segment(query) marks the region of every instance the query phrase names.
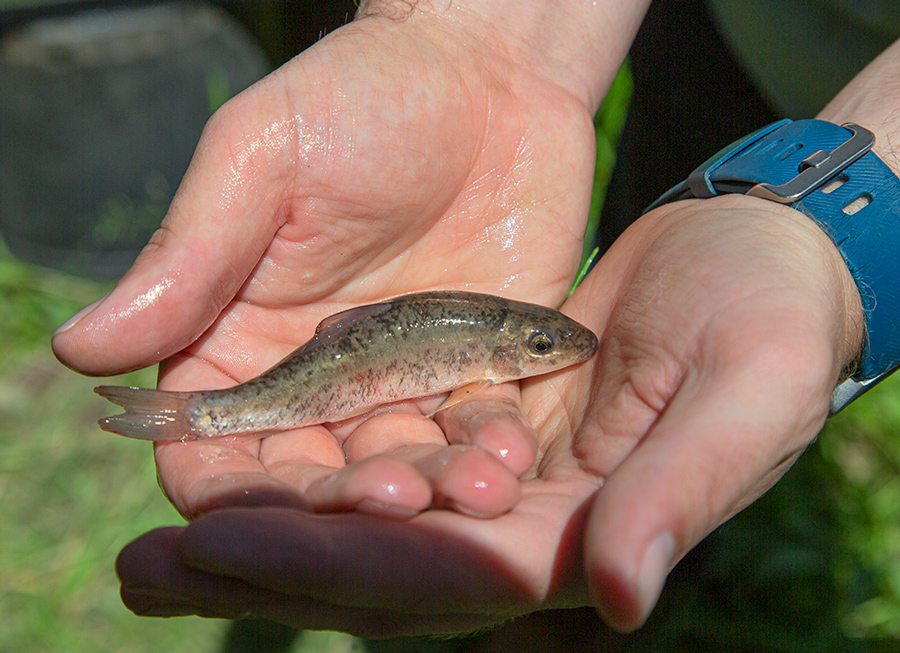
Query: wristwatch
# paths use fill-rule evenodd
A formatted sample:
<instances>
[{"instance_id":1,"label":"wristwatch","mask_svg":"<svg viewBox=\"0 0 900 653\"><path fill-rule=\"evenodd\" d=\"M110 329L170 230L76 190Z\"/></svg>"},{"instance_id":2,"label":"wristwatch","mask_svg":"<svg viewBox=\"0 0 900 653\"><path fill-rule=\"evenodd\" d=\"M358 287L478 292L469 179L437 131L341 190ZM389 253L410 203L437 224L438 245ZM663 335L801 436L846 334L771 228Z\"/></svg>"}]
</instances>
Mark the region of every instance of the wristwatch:
<instances>
[{"instance_id":1,"label":"wristwatch","mask_svg":"<svg viewBox=\"0 0 900 653\"><path fill-rule=\"evenodd\" d=\"M687 179L658 198L645 212L667 203L688 198L706 198L729 193L745 194L784 204L802 212L816 222L835 242L859 289L866 318L866 340L860 361L852 376L839 384L832 396L829 413L833 415L894 371L900 366L900 179L870 150L876 139L871 131L852 123L840 125L812 119L799 121L783 120L759 129L722 150L695 170Z\"/></svg>"}]
</instances>

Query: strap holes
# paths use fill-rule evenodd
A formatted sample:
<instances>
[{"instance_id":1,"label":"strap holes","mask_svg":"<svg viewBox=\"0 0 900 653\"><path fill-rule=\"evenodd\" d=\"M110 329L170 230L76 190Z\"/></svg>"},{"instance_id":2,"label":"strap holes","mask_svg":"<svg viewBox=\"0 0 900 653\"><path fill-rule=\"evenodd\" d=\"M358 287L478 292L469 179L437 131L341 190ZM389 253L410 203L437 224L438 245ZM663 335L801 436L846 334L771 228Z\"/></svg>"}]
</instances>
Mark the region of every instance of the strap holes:
<instances>
[{"instance_id":1,"label":"strap holes","mask_svg":"<svg viewBox=\"0 0 900 653\"><path fill-rule=\"evenodd\" d=\"M757 141L751 145L743 152L742 152L740 156L747 156L752 154L757 155L762 153L757 151L764 145L764 141Z\"/></svg>"},{"instance_id":2,"label":"strap holes","mask_svg":"<svg viewBox=\"0 0 900 653\"><path fill-rule=\"evenodd\" d=\"M839 188L849 180L848 176L842 174L832 180L825 185L821 188L821 192L825 194L829 194L833 192Z\"/></svg>"},{"instance_id":3,"label":"strap holes","mask_svg":"<svg viewBox=\"0 0 900 653\"><path fill-rule=\"evenodd\" d=\"M849 216L853 215L869 205L873 199L869 193L863 193L855 199L842 208L843 213Z\"/></svg>"},{"instance_id":4,"label":"strap holes","mask_svg":"<svg viewBox=\"0 0 900 653\"><path fill-rule=\"evenodd\" d=\"M780 138L765 144L757 153L757 155L763 155L769 152L773 149L781 145L785 140Z\"/></svg>"},{"instance_id":5,"label":"strap holes","mask_svg":"<svg viewBox=\"0 0 900 653\"><path fill-rule=\"evenodd\" d=\"M799 143L795 143L784 150L775 156L775 159L782 162L803 148L803 144Z\"/></svg>"}]
</instances>

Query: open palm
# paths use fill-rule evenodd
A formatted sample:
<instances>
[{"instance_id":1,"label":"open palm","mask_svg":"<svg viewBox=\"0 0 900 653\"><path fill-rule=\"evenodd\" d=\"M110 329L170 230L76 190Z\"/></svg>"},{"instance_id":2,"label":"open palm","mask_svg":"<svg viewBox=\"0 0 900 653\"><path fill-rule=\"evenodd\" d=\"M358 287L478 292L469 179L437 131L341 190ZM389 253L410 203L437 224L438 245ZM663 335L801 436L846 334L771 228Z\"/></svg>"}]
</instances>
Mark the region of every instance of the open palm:
<instances>
[{"instance_id":1,"label":"open palm","mask_svg":"<svg viewBox=\"0 0 900 653\"><path fill-rule=\"evenodd\" d=\"M563 308L602 335L598 358L582 365L521 382L522 412L535 431L539 459L519 482L520 500L488 520L451 510L429 510L402 522L363 514L321 515L285 507L230 508L203 515L186 528L155 530L127 547L118 559L125 603L141 614L257 615L305 628L331 628L368 636L465 631L495 624L520 614L546 608L597 605L614 625L633 629L646 617L671 566L702 537L773 484L820 429L840 366L858 345L858 336L839 344L847 312L821 300L822 293L853 298L855 289L832 244L807 218L760 200L738 197L658 210L634 224ZM472 424L466 411L495 400L476 398L438 420L451 441ZM466 471L458 468L445 474L458 480Z\"/></svg>"},{"instance_id":2,"label":"open palm","mask_svg":"<svg viewBox=\"0 0 900 653\"><path fill-rule=\"evenodd\" d=\"M451 44L439 49L427 39L381 22L376 32L366 20L349 25L313 47L225 106L209 124L163 226L115 290L79 322L55 336L54 348L63 361L84 373L107 374L166 360L159 384L170 389L225 387L259 374L309 338L320 319L345 308L419 290L449 288L490 292L549 305L561 304L574 276L580 255L592 176L593 140L589 109L559 86L519 71L490 52ZM326 510L358 508L409 515L437 503L488 515L504 510L518 497L514 476L531 466L535 447L528 427L487 437L484 447L445 448L444 433L413 404L372 420L329 431L320 426L264 439L241 438L157 447L157 461L165 490L183 515L193 516L222 505L261 497ZM471 466L473 475L507 488L505 498L480 504L471 487L441 487L442 470L452 463ZM514 384L491 393L515 403L517 391ZM334 471L363 458L367 461L326 482ZM369 459L382 451L395 456Z\"/></svg>"},{"instance_id":3,"label":"open palm","mask_svg":"<svg viewBox=\"0 0 900 653\"><path fill-rule=\"evenodd\" d=\"M299 430L259 441L237 438L156 447L163 487L191 524L150 532L125 548L118 561L125 603L139 614L267 617L306 628L325 628L372 634L461 632L541 608L593 604L620 629L635 628L646 618L672 565L703 536L770 486L816 435L841 368L856 357L864 333L858 292L834 245L807 217L756 198L728 197L665 206L639 220L613 247L563 309L602 338L597 359L578 367L488 391L432 420L423 416L434 404L413 402L363 421ZM212 122L162 231L113 293L54 337L59 358L85 373L110 373L167 359L161 384L172 389L223 386L254 376L311 335L315 322L341 308L425 288L466 288L554 305L562 301L578 262L593 157L588 107L566 88L524 72L473 39L443 31L433 42L389 21L375 32L363 21L341 30L226 107ZM881 126L893 96L883 93L880 69L895 77L895 58L886 58L823 117Z\"/></svg>"}]
</instances>

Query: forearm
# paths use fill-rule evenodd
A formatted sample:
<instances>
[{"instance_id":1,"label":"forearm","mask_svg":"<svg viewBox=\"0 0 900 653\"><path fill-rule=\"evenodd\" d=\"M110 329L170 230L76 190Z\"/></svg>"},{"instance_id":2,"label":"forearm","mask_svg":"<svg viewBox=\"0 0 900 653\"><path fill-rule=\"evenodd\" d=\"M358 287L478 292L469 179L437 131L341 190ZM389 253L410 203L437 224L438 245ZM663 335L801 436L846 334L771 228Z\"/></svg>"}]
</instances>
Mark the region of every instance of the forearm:
<instances>
[{"instance_id":1,"label":"forearm","mask_svg":"<svg viewBox=\"0 0 900 653\"><path fill-rule=\"evenodd\" d=\"M369 0L361 3L356 19L383 18L439 30L450 29L469 36L471 43L489 48L505 60L558 83L584 102L593 112L598 107L628 50L650 1L617 2L612 0L557 0L525 3L508 0L455 0L451 2L436 2L432 0Z\"/></svg>"},{"instance_id":2,"label":"forearm","mask_svg":"<svg viewBox=\"0 0 900 653\"><path fill-rule=\"evenodd\" d=\"M876 139L873 150L895 175L900 175L900 160L894 147L900 140L900 40L864 69L821 111L817 118L838 124L850 122L858 124L872 131ZM862 326L865 320L859 294L846 267L841 265L845 291L842 295L845 311L843 361L850 364L857 356L864 336ZM820 231L811 222L804 222L810 231ZM856 266L866 266L866 261L856 260ZM895 245L888 240L883 246L889 248ZM835 260L841 260L835 250L834 254ZM864 223L857 228L867 229ZM878 192L879 188L873 188L873 192Z\"/></svg>"},{"instance_id":3,"label":"forearm","mask_svg":"<svg viewBox=\"0 0 900 653\"><path fill-rule=\"evenodd\" d=\"M900 158L895 148L900 141L900 42L899 40L856 76L819 114L818 118L840 124L848 121L863 125L874 132L877 139L873 149L895 174L900 175Z\"/></svg>"},{"instance_id":4,"label":"forearm","mask_svg":"<svg viewBox=\"0 0 900 653\"><path fill-rule=\"evenodd\" d=\"M789 211L782 217L791 217L807 236L805 242L823 241L828 247L809 250L819 256L824 256L832 271L840 274L827 287L835 290L822 294L836 299L840 323L836 332L838 361L845 365L858 362L867 316L874 328L870 333L885 334L895 309L891 308L889 283L898 269L889 261L898 236L890 215L896 194L888 180L878 181L884 173L870 167L861 171L859 167L850 169L842 181L854 181L831 199L831 205L825 201L827 190L810 196L802 211ZM900 161L892 147L900 138L900 121L897 110L900 106L900 42L891 47L863 71L819 114L818 118L837 124L854 122L874 132L876 138L874 152L895 175L900 173ZM882 337L866 341L875 347L875 358L864 360L863 375L858 378L867 382L874 378L873 360L894 360L895 345ZM840 214L842 206L845 214L852 214L851 204L856 204L867 195L869 203L876 199L872 209L848 219ZM810 134L811 141L801 140L807 144L790 161L798 161L811 155L816 148ZM773 202L738 196L732 200L751 208L754 203L772 208ZM765 160L762 154L768 150L763 146L746 148L747 160ZM858 288L862 288L868 312L878 305L880 313L864 313ZM721 178L727 178L735 169L716 168ZM705 199L711 206L724 198ZM831 241L840 243L840 252Z\"/></svg>"}]
</instances>

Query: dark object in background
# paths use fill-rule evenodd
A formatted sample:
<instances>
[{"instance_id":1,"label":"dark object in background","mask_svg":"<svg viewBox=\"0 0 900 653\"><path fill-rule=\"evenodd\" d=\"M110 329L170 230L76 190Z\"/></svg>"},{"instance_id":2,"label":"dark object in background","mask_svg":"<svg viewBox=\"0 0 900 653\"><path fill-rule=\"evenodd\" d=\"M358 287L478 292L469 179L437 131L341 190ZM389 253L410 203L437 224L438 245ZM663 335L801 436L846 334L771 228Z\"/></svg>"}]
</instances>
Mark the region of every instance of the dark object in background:
<instances>
[{"instance_id":1,"label":"dark object in background","mask_svg":"<svg viewBox=\"0 0 900 653\"><path fill-rule=\"evenodd\" d=\"M300 635L300 631L292 627L262 619L251 618L243 620L234 620L231 625L220 648L218 653L287 653L292 650L296 641Z\"/></svg>"},{"instance_id":2,"label":"dark object in background","mask_svg":"<svg viewBox=\"0 0 900 653\"><path fill-rule=\"evenodd\" d=\"M728 50L702 0L658 0L653 2L632 46L630 53L634 90L626 124L619 145L615 167L602 212L599 237L601 252L606 250L628 225L637 219L645 208L664 192L687 177L694 169L726 145L762 126L783 117L773 111Z\"/></svg>"},{"instance_id":3,"label":"dark object in background","mask_svg":"<svg viewBox=\"0 0 900 653\"><path fill-rule=\"evenodd\" d=\"M99 8L81 13L35 21L4 35L0 45L0 205L0 234L13 254L34 263L90 276L113 277L122 275L159 224L188 165L204 124L217 106L264 75L269 66L261 49L239 23L221 10L204 2L172 2L138 7Z\"/></svg>"}]
</instances>

